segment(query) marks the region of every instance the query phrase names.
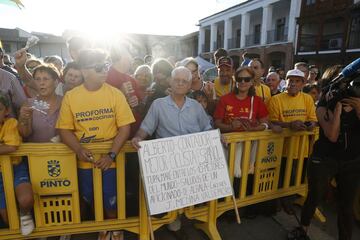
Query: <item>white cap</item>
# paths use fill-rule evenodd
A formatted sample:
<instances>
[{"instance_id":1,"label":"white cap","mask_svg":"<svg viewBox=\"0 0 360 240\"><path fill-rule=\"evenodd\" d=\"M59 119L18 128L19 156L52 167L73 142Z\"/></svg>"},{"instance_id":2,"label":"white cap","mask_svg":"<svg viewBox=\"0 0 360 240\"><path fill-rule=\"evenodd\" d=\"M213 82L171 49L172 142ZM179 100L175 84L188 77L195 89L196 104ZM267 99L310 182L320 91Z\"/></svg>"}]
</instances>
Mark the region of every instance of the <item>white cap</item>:
<instances>
[{"instance_id":1,"label":"white cap","mask_svg":"<svg viewBox=\"0 0 360 240\"><path fill-rule=\"evenodd\" d=\"M286 79L287 78L291 76L295 76L304 78L305 76L305 75L302 71L297 69L292 69L294 70L289 70L286 75Z\"/></svg>"}]
</instances>

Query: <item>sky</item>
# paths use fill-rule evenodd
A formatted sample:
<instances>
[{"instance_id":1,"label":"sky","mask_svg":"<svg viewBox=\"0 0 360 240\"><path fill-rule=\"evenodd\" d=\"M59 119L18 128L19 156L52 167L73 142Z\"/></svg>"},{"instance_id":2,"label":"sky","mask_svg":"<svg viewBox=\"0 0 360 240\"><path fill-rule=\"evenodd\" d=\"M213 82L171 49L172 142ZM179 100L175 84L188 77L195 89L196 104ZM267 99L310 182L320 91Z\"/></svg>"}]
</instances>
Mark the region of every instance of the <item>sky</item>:
<instances>
[{"instance_id":1,"label":"sky","mask_svg":"<svg viewBox=\"0 0 360 240\"><path fill-rule=\"evenodd\" d=\"M102 0L98 1L92 0L21 0L25 6L21 11L19 8L0 4L0 28L13 28L17 27L29 31L52 33L56 35L61 35L65 29L78 30L85 33L96 36L103 35L110 35L114 33L136 33L166 35L176 35L180 36L188 34L198 30L197 24L199 20L237 4L246 0L131 0L127 1L117 0Z\"/></svg>"}]
</instances>

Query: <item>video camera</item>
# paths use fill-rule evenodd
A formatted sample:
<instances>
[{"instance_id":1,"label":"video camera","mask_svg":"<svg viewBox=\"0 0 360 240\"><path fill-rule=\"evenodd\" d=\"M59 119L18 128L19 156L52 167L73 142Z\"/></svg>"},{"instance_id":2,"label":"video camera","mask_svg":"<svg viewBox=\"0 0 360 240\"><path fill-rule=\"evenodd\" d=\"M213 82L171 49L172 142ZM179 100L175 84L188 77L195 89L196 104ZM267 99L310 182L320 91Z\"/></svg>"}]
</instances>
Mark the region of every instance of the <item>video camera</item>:
<instances>
[{"instance_id":1,"label":"video camera","mask_svg":"<svg viewBox=\"0 0 360 240\"><path fill-rule=\"evenodd\" d=\"M327 85L322 88L322 92L326 100L327 100L328 106L335 106L337 102L345 98L350 97L360 97L360 58L357 59L350 64L345 67L337 77L330 81Z\"/></svg>"}]
</instances>

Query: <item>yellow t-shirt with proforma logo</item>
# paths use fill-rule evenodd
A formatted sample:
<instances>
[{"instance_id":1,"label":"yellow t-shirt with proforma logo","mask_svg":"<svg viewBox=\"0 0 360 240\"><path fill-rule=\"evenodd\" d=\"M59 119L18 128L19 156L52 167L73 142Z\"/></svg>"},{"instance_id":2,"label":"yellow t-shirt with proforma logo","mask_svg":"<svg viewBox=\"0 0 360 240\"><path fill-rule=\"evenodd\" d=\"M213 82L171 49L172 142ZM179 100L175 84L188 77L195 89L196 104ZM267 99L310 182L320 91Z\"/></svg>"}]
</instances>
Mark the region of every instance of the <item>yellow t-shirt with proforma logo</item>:
<instances>
[{"instance_id":1,"label":"yellow t-shirt with proforma logo","mask_svg":"<svg viewBox=\"0 0 360 240\"><path fill-rule=\"evenodd\" d=\"M291 121L299 120L304 122L307 121L317 121L315 110L315 105L313 100L310 95L300 92L295 96L291 96L285 92L279 94L272 97L271 98L268 104L268 108L270 121L293 122ZM308 141L305 141L305 148L304 157L308 157ZM284 148L284 156L287 156L288 141L285 141ZM295 148L294 154L294 158L298 158L299 150L298 148Z\"/></svg>"},{"instance_id":2,"label":"yellow t-shirt with proforma logo","mask_svg":"<svg viewBox=\"0 0 360 240\"><path fill-rule=\"evenodd\" d=\"M63 99L58 120L56 126L57 129L64 129L73 130L80 143L90 143L107 141L113 139L117 134L119 127L130 124L135 121L134 117L124 95L117 89L105 83L98 91L89 91L82 85L81 85L66 93L65 97Z\"/></svg>"}]
</instances>

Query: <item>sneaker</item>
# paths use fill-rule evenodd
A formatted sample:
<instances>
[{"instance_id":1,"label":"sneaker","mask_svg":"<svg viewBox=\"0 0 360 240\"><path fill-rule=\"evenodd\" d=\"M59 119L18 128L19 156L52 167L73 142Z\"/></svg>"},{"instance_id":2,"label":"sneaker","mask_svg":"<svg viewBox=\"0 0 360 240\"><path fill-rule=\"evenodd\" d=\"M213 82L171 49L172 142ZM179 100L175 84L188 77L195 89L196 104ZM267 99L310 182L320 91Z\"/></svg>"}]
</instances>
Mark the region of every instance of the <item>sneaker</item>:
<instances>
[{"instance_id":1,"label":"sneaker","mask_svg":"<svg viewBox=\"0 0 360 240\"><path fill-rule=\"evenodd\" d=\"M301 227L297 227L292 230L292 231L288 233L287 240L310 240L310 239L305 230Z\"/></svg>"},{"instance_id":2,"label":"sneaker","mask_svg":"<svg viewBox=\"0 0 360 240\"><path fill-rule=\"evenodd\" d=\"M31 214L27 214L25 215L21 215L20 218L20 224L21 234L24 236L26 236L32 233L35 227L34 222L32 218Z\"/></svg>"},{"instance_id":3,"label":"sneaker","mask_svg":"<svg viewBox=\"0 0 360 240\"><path fill-rule=\"evenodd\" d=\"M59 240L71 240L71 235L63 235L59 237Z\"/></svg>"},{"instance_id":4,"label":"sneaker","mask_svg":"<svg viewBox=\"0 0 360 240\"><path fill-rule=\"evenodd\" d=\"M104 232L99 232L98 239L99 240L110 240L111 238L111 232L103 231Z\"/></svg>"},{"instance_id":5,"label":"sneaker","mask_svg":"<svg viewBox=\"0 0 360 240\"><path fill-rule=\"evenodd\" d=\"M111 240L123 240L124 238L124 232L122 231L113 231L111 235Z\"/></svg>"}]
</instances>

